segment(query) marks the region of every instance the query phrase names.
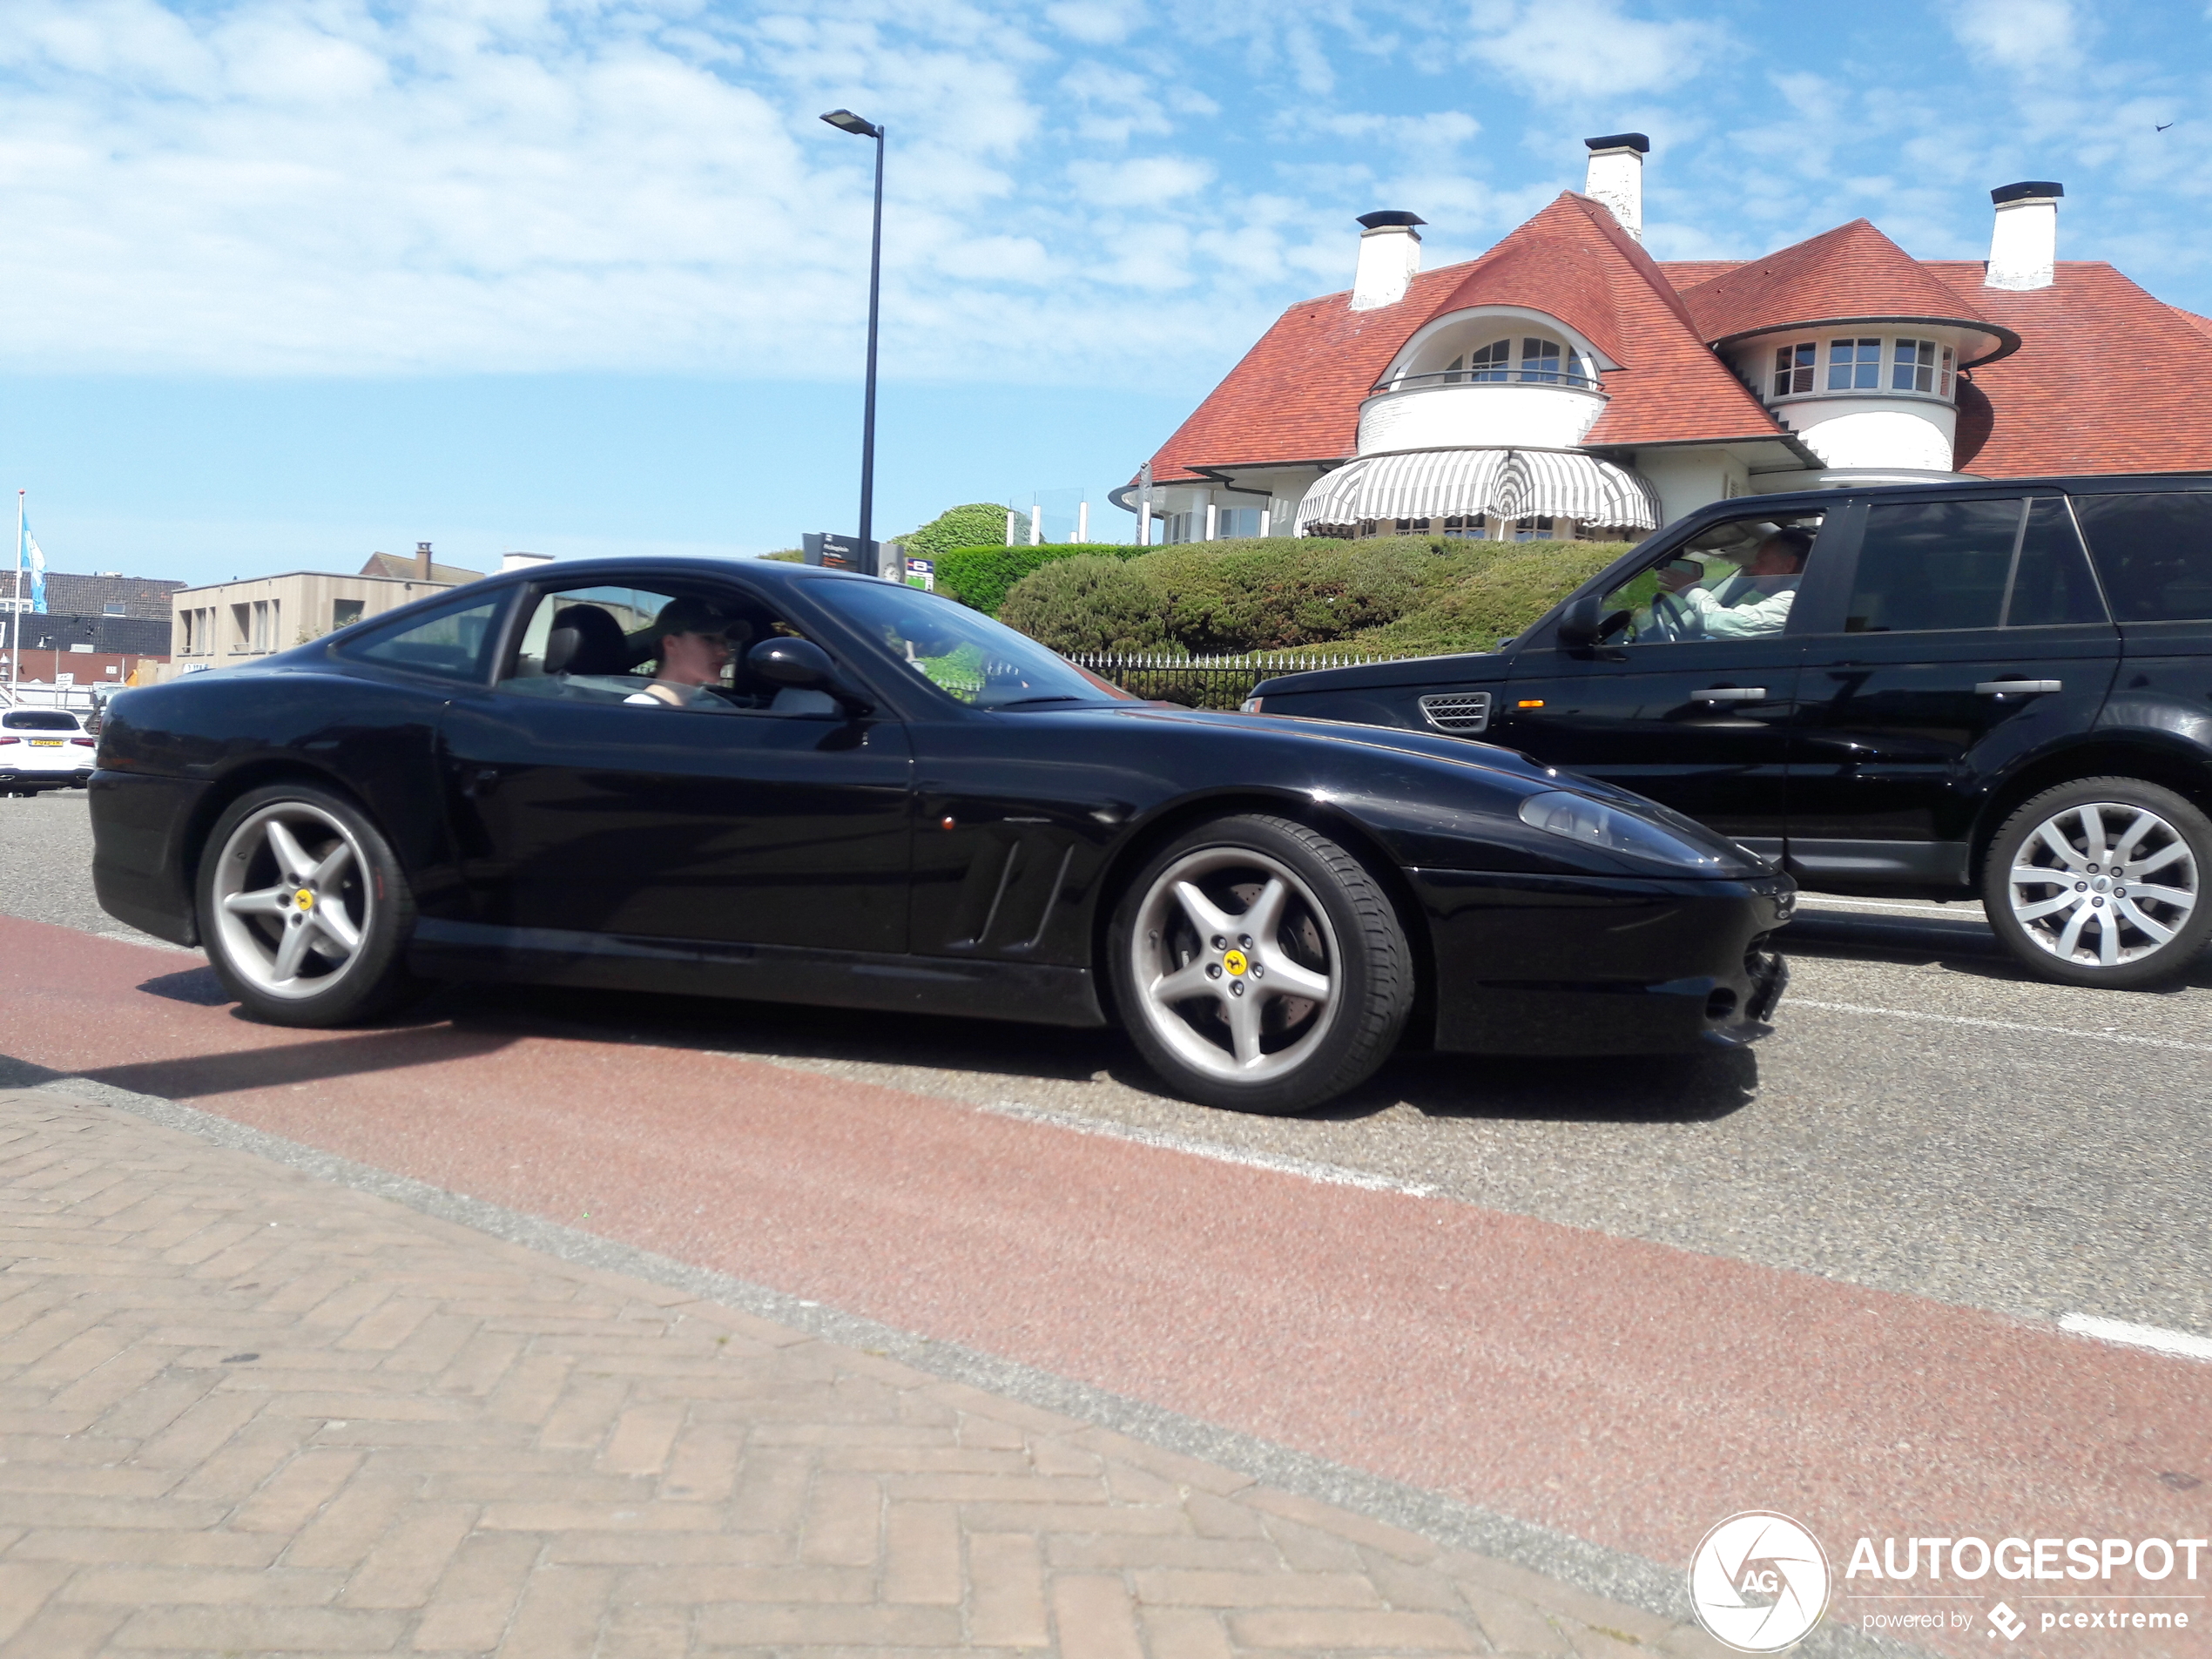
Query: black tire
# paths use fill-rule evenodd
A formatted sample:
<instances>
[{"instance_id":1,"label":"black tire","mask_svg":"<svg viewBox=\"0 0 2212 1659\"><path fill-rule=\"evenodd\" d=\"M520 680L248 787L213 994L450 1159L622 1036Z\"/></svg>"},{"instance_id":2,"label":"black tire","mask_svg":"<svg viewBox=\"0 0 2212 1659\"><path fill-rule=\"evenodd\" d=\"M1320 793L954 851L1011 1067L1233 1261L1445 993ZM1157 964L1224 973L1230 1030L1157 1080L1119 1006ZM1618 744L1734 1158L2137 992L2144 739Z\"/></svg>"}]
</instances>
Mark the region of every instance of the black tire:
<instances>
[{"instance_id":1,"label":"black tire","mask_svg":"<svg viewBox=\"0 0 2212 1659\"><path fill-rule=\"evenodd\" d=\"M1123 1026L1146 1061L1178 1095L1213 1107L1281 1116L1307 1110L1334 1098L1369 1077L1397 1046L1416 991L1412 954L1393 903L1368 870L1345 848L1308 826L1275 816L1242 815L1214 819L1184 833L1150 860L1120 898L1108 933L1109 972ZM1273 929L1249 941L1240 926L1281 883ZM1202 927L1178 894L1178 882L1196 891L1220 925ZM1326 988L1325 1001L1299 997L1298 988ZM1177 997L1159 993L1179 981L1188 988Z\"/></svg>"},{"instance_id":2,"label":"black tire","mask_svg":"<svg viewBox=\"0 0 2212 1659\"><path fill-rule=\"evenodd\" d=\"M288 1027L335 1027L372 1019L420 994L423 986L405 968L405 952L417 914L410 883L385 837L354 801L308 782L285 781L248 791L221 813L204 846L195 885L199 931L212 966L230 993L255 1020ZM327 879L285 868L268 826L273 820L285 826L294 846L331 873ZM280 974L289 936L296 931L304 940L290 975ZM233 912L225 902L227 897L278 907ZM336 930L348 927L357 942L348 952Z\"/></svg>"},{"instance_id":3,"label":"black tire","mask_svg":"<svg viewBox=\"0 0 2212 1659\"><path fill-rule=\"evenodd\" d=\"M2043 977L2089 988L2132 988L2159 983L2185 972L2201 956L2212 933L2212 818L2175 791L2134 778L2111 776L2086 779L2043 791L2010 813L1991 844L1985 865L1982 895L1992 928L2020 961Z\"/></svg>"}]
</instances>

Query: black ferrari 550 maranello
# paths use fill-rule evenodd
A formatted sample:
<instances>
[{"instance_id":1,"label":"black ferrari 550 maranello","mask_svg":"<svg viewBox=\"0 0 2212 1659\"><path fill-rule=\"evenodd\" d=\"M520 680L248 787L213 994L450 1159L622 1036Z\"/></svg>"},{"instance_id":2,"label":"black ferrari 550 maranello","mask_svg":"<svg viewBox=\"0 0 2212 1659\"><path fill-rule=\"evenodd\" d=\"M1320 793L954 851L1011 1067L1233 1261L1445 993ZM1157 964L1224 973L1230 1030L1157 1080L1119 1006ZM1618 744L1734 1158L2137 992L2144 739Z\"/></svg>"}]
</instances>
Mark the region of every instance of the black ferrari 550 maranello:
<instances>
[{"instance_id":1,"label":"black ferrari 550 maranello","mask_svg":"<svg viewBox=\"0 0 2212 1659\"><path fill-rule=\"evenodd\" d=\"M1597 1055L1738 1044L1763 1034L1785 978L1765 939L1791 912L1793 884L1765 860L1663 806L1496 749L1401 731L1190 711L1136 699L956 602L864 577L768 562L630 559L568 563L474 583L245 665L123 693L112 702L91 787L99 900L114 916L178 943L204 946L227 988L256 1018L304 1026L363 1020L435 980L505 980L1122 1028L1173 1088L1211 1104L1282 1113L1320 1103L1366 1078L1403 1040L1460 1053Z\"/></svg>"}]
</instances>

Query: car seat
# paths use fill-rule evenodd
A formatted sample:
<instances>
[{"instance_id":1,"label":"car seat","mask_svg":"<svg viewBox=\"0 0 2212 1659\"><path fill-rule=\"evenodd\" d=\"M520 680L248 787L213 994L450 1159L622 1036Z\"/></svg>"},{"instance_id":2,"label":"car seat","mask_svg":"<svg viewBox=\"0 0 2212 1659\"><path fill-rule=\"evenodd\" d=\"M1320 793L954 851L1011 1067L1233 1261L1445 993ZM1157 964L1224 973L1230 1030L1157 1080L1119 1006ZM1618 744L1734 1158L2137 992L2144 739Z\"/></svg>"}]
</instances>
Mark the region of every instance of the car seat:
<instances>
[{"instance_id":1,"label":"car seat","mask_svg":"<svg viewBox=\"0 0 2212 1659\"><path fill-rule=\"evenodd\" d=\"M566 606L555 614L545 647L543 672L549 676L557 674L600 676L624 674L631 667L631 651L619 623L605 610L588 604Z\"/></svg>"}]
</instances>

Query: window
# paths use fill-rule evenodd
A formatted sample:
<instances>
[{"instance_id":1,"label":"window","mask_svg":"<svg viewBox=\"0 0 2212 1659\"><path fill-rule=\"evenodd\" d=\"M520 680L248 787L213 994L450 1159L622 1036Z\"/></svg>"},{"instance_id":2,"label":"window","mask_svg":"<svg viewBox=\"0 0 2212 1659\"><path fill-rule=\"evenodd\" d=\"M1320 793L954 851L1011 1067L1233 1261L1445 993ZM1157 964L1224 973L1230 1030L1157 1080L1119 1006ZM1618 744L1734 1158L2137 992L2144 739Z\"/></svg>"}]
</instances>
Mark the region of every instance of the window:
<instances>
[{"instance_id":1,"label":"window","mask_svg":"<svg viewBox=\"0 0 2212 1659\"><path fill-rule=\"evenodd\" d=\"M1776 354L1772 395L1778 397L1812 391L1817 347L1813 341L1779 347Z\"/></svg>"},{"instance_id":2,"label":"window","mask_svg":"<svg viewBox=\"0 0 2212 1659\"><path fill-rule=\"evenodd\" d=\"M1931 393L1937 389L1938 348L1934 341L1899 339L1895 343L1891 389Z\"/></svg>"},{"instance_id":3,"label":"window","mask_svg":"<svg viewBox=\"0 0 2212 1659\"><path fill-rule=\"evenodd\" d=\"M1442 533L1445 536L1479 539L1484 538L1487 533L1486 517L1480 515L1447 516L1442 522Z\"/></svg>"},{"instance_id":4,"label":"window","mask_svg":"<svg viewBox=\"0 0 2212 1659\"><path fill-rule=\"evenodd\" d=\"M1827 390L1878 388L1883 341L1878 338L1834 339L1830 341Z\"/></svg>"},{"instance_id":5,"label":"window","mask_svg":"<svg viewBox=\"0 0 2212 1659\"><path fill-rule=\"evenodd\" d=\"M1556 341L1532 337L1523 339L1520 379L1523 381L1556 383L1561 380L1562 347Z\"/></svg>"},{"instance_id":6,"label":"window","mask_svg":"<svg viewBox=\"0 0 2212 1659\"><path fill-rule=\"evenodd\" d=\"M1224 507L1217 510L1217 537L1222 539L1256 537L1261 534L1260 523L1263 509L1258 508Z\"/></svg>"},{"instance_id":7,"label":"window","mask_svg":"<svg viewBox=\"0 0 2212 1659\"><path fill-rule=\"evenodd\" d=\"M333 602L332 627L334 631L347 627L361 620L365 601L357 599L337 599Z\"/></svg>"},{"instance_id":8,"label":"window","mask_svg":"<svg viewBox=\"0 0 2212 1659\"><path fill-rule=\"evenodd\" d=\"M1781 633L1786 626L1803 563L1823 523L1824 514L1812 513L1776 517L1762 516L1725 521L1672 548L1605 597L1600 609L1612 625L1605 638L1616 644L1658 644L1686 640L1755 637Z\"/></svg>"},{"instance_id":9,"label":"window","mask_svg":"<svg viewBox=\"0 0 2212 1659\"><path fill-rule=\"evenodd\" d=\"M837 705L826 691L784 688L752 678L745 657L751 647L772 636L803 637L758 597L725 589L681 592L608 585L544 593L536 600L496 689L506 693L604 705L638 704L641 711L706 713L834 714ZM684 656L664 664L659 657L670 632L704 636L710 644L684 642ZM674 606L691 611L680 619L669 615Z\"/></svg>"},{"instance_id":10,"label":"window","mask_svg":"<svg viewBox=\"0 0 2212 1659\"><path fill-rule=\"evenodd\" d=\"M127 614L126 606L121 603L103 603L102 616L118 617L124 617Z\"/></svg>"},{"instance_id":11,"label":"window","mask_svg":"<svg viewBox=\"0 0 2212 1659\"><path fill-rule=\"evenodd\" d=\"M999 623L951 600L887 583L840 583L833 601L844 617L906 662L915 675L944 693L977 709L1009 709L1128 700L1130 695Z\"/></svg>"},{"instance_id":12,"label":"window","mask_svg":"<svg viewBox=\"0 0 2212 1659\"><path fill-rule=\"evenodd\" d=\"M250 604L239 603L230 606L233 625L233 652L243 651L250 644L252 624L252 607Z\"/></svg>"},{"instance_id":13,"label":"window","mask_svg":"<svg viewBox=\"0 0 2212 1659\"><path fill-rule=\"evenodd\" d=\"M496 624L509 596L503 592L493 597L445 610L426 617L418 616L347 644L340 648L349 658L444 679L480 680L486 670L485 658Z\"/></svg>"},{"instance_id":14,"label":"window","mask_svg":"<svg viewBox=\"0 0 2212 1659\"><path fill-rule=\"evenodd\" d=\"M1520 519L1513 526L1512 539L1516 542L1554 539L1554 523L1553 516L1544 516Z\"/></svg>"},{"instance_id":15,"label":"window","mask_svg":"<svg viewBox=\"0 0 2212 1659\"><path fill-rule=\"evenodd\" d=\"M2212 619L2212 493L2164 492L2075 497L2074 508L2116 617L2121 624Z\"/></svg>"},{"instance_id":16,"label":"window","mask_svg":"<svg viewBox=\"0 0 2212 1659\"><path fill-rule=\"evenodd\" d=\"M1939 385L1939 395L1948 400L1952 396L1954 364L1954 353L1952 348L1946 346L1942 348L1940 354Z\"/></svg>"},{"instance_id":17,"label":"window","mask_svg":"<svg viewBox=\"0 0 2212 1659\"><path fill-rule=\"evenodd\" d=\"M1510 361L1512 341L1508 339L1501 339L1469 354L1467 359L1470 380L1481 382L1505 381L1510 378L1507 367Z\"/></svg>"},{"instance_id":18,"label":"window","mask_svg":"<svg viewBox=\"0 0 2212 1659\"><path fill-rule=\"evenodd\" d=\"M1844 626L1845 632L1958 631L1994 628L2000 624L2006 589L2020 532L2024 503L2019 497L1874 505L1869 509Z\"/></svg>"}]
</instances>

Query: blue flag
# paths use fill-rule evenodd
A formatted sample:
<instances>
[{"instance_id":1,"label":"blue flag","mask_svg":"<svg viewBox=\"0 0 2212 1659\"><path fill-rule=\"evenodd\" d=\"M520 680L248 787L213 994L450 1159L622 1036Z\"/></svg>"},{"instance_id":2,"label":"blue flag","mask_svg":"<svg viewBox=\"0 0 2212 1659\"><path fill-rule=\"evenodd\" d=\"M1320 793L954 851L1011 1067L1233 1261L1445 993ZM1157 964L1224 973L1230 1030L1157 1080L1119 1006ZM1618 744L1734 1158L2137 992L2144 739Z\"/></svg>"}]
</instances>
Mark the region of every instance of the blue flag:
<instances>
[{"instance_id":1,"label":"blue flag","mask_svg":"<svg viewBox=\"0 0 2212 1659\"><path fill-rule=\"evenodd\" d=\"M19 563L27 557L30 573L29 598L30 610L42 613L45 611L45 562L44 553L32 536L26 518L24 524L24 549L19 550Z\"/></svg>"}]
</instances>

